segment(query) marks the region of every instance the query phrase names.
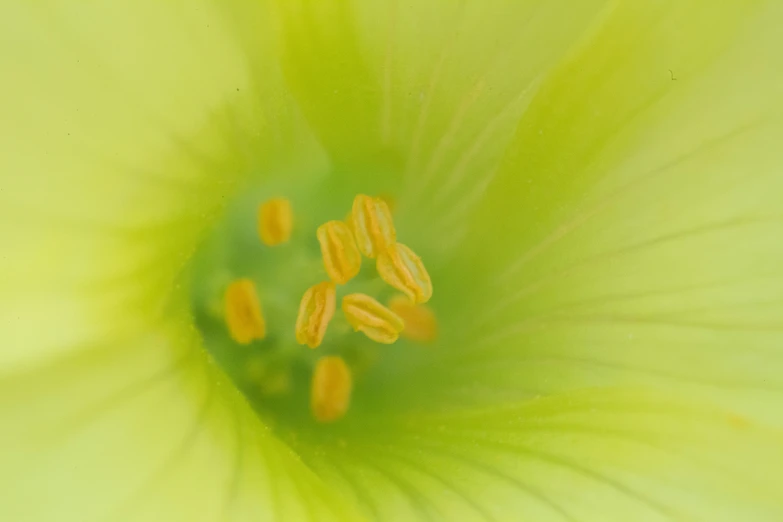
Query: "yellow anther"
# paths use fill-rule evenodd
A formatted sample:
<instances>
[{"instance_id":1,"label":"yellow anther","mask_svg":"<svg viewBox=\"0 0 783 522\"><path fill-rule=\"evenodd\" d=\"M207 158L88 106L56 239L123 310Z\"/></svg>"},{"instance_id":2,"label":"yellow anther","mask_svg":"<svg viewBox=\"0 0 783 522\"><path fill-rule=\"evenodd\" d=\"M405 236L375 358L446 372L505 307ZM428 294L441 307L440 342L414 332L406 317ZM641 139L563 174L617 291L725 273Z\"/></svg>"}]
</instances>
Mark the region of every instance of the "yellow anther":
<instances>
[{"instance_id":1,"label":"yellow anther","mask_svg":"<svg viewBox=\"0 0 783 522\"><path fill-rule=\"evenodd\" d=\"M328 356L318 359L312 378L311 395L311 410L314 417L317 421L325 423L337 421L346 414L350 403L352 388L352 378L351 371L343 360L337 356Z\"/></svg>"},{"instance_id":2,"label":"yellow anther","mask_svg":"<svg viewBox=\"0 0 783 522\"><path fill-rule=\"evenodd\" d=\"M224 313L227 326L232 339L240 344L248 344L255 339L263 339L266 334L266 326L263 316L260 302L253 281L249 279L244 278L231 283L226 290L224 296Z\"/></svg>"},{"instance_id":3,"label":"yellow anther","mask_svg":"<svg viewBox=\"0 0 783 522\"><path fill-rule=\"evenodd\" d=\"M353 231L360 251L369 258L374 258L396 241L396 232L389 207L383 199L360 194L355 197L352 208Z\"/></svg>"},{"instance_id":4,"label":"yellow anther","mask_svg":"<svg viewBox=\"0 0 783 522\"><path fill-rule=\"evenodd\" d=\"M407 296L397 295L389 301L389 309L403 319L404 324L404 328L401 333L402 336L411 340L419 342L433 342L437 337L437 321L434 312L427 306L414 303Z\"/></svg>"},{"instance_id":5,"label":"yellow anther","mask_svg":"<svg viewBox=\"0 0 783 522\"><path fill-rule=\"evenodd\" d=\"M293 223L293 215L291 205L289 200L285 198L273 198L260 205L258 213L258 225L259 235L263 243L269 246L275 246L286 242L290 239Z\"/></svg>"},{"instance_id":6,"label":"yellow anther","mask_svg":"<svg viewBox=\"0 0 783 522\"><path fill-rule=\"evenodd\" d=\"M395 342L404 326L403 320L395 313L368 295L359 293L344 296L342 302L342 309L348 321L355 331L361 331L369 338L374 341L385 344L390 344Z\"/></svg>"},{"instance_id":7,"label":"yellow anther","mask_svg":"<svg viewBox=\"0 0 783 522\"><path fill-rule=\"evenodd\" d=\"M409 247L399 243L395 243L378 257L376 266L378 274L387 283L405 294L416 303L425 303L431 298L433 290L430 277L419 256L414 253Z\"/></svg>"},{"instance_id":8,"label":"yellow anther","mask_svg":"<svg viewBox=\"0 0 783 522\"><path fill-rule=\"evenodd\" d=\"M344 222L334 220L321 225L317 230L317 237L320 244L324 267L331 280L339 284L344 284L357 275L361 267L361 255L358 250L351 230Z\"/></svg>"},{"instance_id":9,"label":"yellow anther","mask_svg":"<svg viewBox=\"0 0 783 522\"><path fill-rule=\"evenodd\" d=\"M295 327L296 339L299 344L305 344L312 349L320 345L325 335L328 325L334 314L336 306L335 285L331 282L323 282L313 286L306 291L301 300Z\"/></svg>"}]
</instances>

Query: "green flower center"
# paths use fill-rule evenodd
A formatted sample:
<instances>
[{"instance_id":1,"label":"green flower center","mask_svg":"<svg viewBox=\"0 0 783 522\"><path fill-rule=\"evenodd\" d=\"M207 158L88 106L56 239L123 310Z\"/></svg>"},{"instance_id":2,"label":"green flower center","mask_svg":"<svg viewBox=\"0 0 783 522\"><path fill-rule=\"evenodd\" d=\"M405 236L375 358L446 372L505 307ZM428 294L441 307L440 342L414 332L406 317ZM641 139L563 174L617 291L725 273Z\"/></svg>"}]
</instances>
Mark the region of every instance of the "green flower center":
<instances>
[{"instance_id":1,"label":"green flower center","mask_svg":"<svg viewBox=\"0 0 783 522\"><path fill-rule=\"evenodd\" d=\"M432 284L420 258L396 236L393 219L394 196L387 192L380 196L359 195L331 186L328 180L307 184L267 185L246 190L231 204L195 258L192 269L192 310L208 350L263 419L296 431L321 427L373 408L373 382L391 367L413 363L436 337L435 313L425 303L432 293Z\"/></svg>"}]
</instances>

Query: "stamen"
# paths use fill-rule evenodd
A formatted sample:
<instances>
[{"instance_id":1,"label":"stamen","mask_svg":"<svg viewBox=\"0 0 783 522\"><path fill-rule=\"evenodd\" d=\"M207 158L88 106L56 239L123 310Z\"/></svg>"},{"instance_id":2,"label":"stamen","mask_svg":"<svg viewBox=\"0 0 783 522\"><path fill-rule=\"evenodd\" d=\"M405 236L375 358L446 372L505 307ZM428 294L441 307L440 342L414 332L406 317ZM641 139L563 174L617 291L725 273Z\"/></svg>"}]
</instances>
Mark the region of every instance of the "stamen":
<instances>
[{"instance_id":1,"label":"stamen","mask_svg":"<svg viewBox=\"0 0 783 522\"><path fill-rule=\"evenodd\" d=\"M411 340L419 342L433 342L437 337L437 321L434 312L427 306L414 303L408 297L401 295L396 295L389 302L389 309L403 319L404 327L401 333L402 336Z\"/></svg>"},{"instance_id":2,"label":"stamen","mask_svg":"<svg viewBox=\"0 0 783 522\"><path fill-rule=\"evenodd\" d=\"M258 228L261 241L268 246L275 246L286 242L290 239L293 223L293 215L290 202L287 198L274 198L265 202L259 207L258 218Z\"/></svg>"},{"instance_id":3,"label":"stamen","mask_svg":"<svg viewBox=\"0 0 783 522\"><path fill-rule=\"evenodd\" d=\"M226 290L224 296L224 307L225 319L230 335L235 342L245 345L250 343L255 339L263 339L266 334L266 326L258 296L253 281L246 278L232 282Z\"/></svg>"},{"instance_id":4,"label":"stamen","mask_svg":"<svg viewBox=\"0 0 783 522\"><path fill-rule=\"evenodd\" d=\"M339 284L345 284L360 272L362 260L351 230L344 222L334 220L321 225L317 230L317 236L320 246L325 269L331 280Z\"/></svg>"},{"instance_id":5,"label":"stamen","mask_svg":"<svg viewBox=\"0 0 783 522\"><path fill-rule=\"evenodd\" d=\"M315 285L307 290L301 300L295 327L296 340L300 344L306 345L311 348L317 348L323 340L329 323L334 315L336 304L335 287L334 283L327 281Z\"/></svg>"},{"instance_id":6,"label":"stamen","mask_svg":"<svg viewBox=\"0 0 783 522\"><path fill-rule=\"evenodd\" d=\"M396 314L368 295L359 293L344 296L342 302L342 309L348 321L355 331L361 331L369 338L374 341L385 344L392 344L399 338L399 333L404 327L403 320Z\"/></svg>"},{"instance_id":7,"label":"stamen","mask_svg":"<svg viewBox=\"0 0 783 522\"><path fill-rule=\"evenodd\" d=\"M408 246L396 243L379 255L376 266L378 274L387 283L405 294L416 303L425 303L431 298L433 290L430 277L420 258Z\"/></svg>"},{"instance_id":8,"label":"stamen","mask_svg":"<svg viewBox=\"0 0 783 522\"><path fill-rule=\"evenodd\" d=\"M389 246L396 242L396 232L389 207L383 199L360 194L356 196L353 203L352 212L353 229L359 249L364 255L370 258L375 258Z\"/></svg>"},{"instance_id":9,"label":"stamen","mask_svg":"<svg viewBox=\"0 0 783 522\"><path fill-rule=\"evenodd\" d=\"M352 387L352 377L350 369L339 356L327 356L319 359L316 364L312 379L311 396L311 411L316 420L324 423L333 422L340 419L346 414L350 402Z\"/></svg>"}]
</instances>

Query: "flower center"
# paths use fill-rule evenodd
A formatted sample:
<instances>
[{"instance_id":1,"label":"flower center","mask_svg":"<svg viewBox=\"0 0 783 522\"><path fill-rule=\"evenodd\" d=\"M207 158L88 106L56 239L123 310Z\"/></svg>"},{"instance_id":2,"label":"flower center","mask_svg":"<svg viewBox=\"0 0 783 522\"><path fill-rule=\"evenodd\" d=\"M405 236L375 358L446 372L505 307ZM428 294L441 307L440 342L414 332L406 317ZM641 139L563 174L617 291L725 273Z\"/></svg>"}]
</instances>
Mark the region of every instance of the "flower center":
<instances>
[{"instance_id":1,"label":"flower center","mask_svg":"<svg viewBox=\"0 0 783 522\"><path fill-rule=\"evenodd\" d=\"M350 414L353 397L361 391L361 381L377 363L380 345L393 345L401 337L418 344L432 342L438 333L434 312L425 304L434 293L430 277L421 259L411 248L397 241L391 198L358 194L342 220L328 220L315 227L306 226L308 209L296 207L287 197L268 197L252 203L256 215L254 237L230 232L253 227L245 211L218 228L194 266L193 308L207 348L258 411L300 418L308 411L309 422L332 423Z\"/></svg>"}]
</instances>

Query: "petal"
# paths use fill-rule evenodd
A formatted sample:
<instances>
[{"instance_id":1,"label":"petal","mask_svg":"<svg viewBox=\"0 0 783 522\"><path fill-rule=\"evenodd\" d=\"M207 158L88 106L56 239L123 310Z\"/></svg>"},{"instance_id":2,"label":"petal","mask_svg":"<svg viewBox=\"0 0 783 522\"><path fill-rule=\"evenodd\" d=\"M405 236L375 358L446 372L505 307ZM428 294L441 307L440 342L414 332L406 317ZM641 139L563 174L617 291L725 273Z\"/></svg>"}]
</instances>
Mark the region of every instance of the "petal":
<instances>
[{"instance_id":1,"label":"petal","mask_svg":"<svg viewBox=\"0 0 783 522\"><path fill-rule=\"evenodd\" d=\"M157 316L166 305L166 295L206 227L248 174L284 164L285 147L267 147L273 136L309 150L303 129L288 98L281 94L281 77L269 63L262 36L263 11L247 2L223 2L220 8L210 2L114 2L110 5L50 1L0 6L0 28L5 42L0 51L0 64L5 78L0 87L0 235L4 242L0 265L0 330L8 340L0 354L0 373L31 365L87 344L104 342L111 336L126 335ZM255 33L235 19L256 20ZM259 69L265 69L263 90L258 83Z\"/></svg>"},{"instance_id":2,"label":"petal","mask_svg":"<svg viewBox=\"0 0 783 522\"><path fill-rule=\"evenodd\" d=\"M345 487L375 520L518 520L591 522L611 520L656 521L682 520L727 521L774 521L783 516L783 502L778 493L783 485L783 437L741 417L669 395L631 389L613 388L552 397L522 404L509 404L476 410L430 411L376 420L362 427L362 433L338 432L334 446L326 444L304 451L305 457L331 483Z\"/></svg>"},{"instance_id":3,"label":"petal","mask_svg":"<svg viewBox=\"0 0 783 522\"><path fill-rule=\"evenodd\" d=\"M546 79L521 121L512 144L477 214L459 267L454 269L465 292L472 296L464 313L472 323L453 336L475 340L446 370L456 387L483 380L487 396L548 394L590 386L642 384L710 398L780 424L783 411L783 319L783 216L781 212L783 149L779 146L783 133L783 62L778 52L783 10L776 4L737 1L716 5L708 2L631 4L619 6L595 35Z\"/></svg>"},{"instance_id":4,"label":"petal","mask_svg":"<svg viewBox=\"0 0 783 522\"><path fill-rule=\"evenodd\" d=\"M345 1L277 0L281 29L281 54L287 81L311 126L325 145L335 165L335 174L343 175L361 191L369 186L398 193L400 203L394 215L408 235L426 236L419 230L458 198L466 197L479 178L496 163L513 132L515 123L536 90L541 77L599 18L606 2L598 0L580 2L556 1L455 2L448 0L403 3L393 0ZM434 202L425 196L436 193Z\"/></svg>"},{"instance_id":5,"label":"petal","mask_svg":"<svg viewBox=\"0 0 783 522\"><path fill-rule=\"evenodd\" d=\"M241 395L208 359L191 327L184 321L164 325L121 343L103 345L31 372L0 380L0 417L4 426L0 438L0 483L5 499L0 508L2 520L50 521L157 520L183 521L192 520L356 520L355 515L341 504L338 496L312 472L262 424Z\"/></svg>"},{"instance_id":6,"label":"petal","mask_svg":"<svg viewBox=\"0 0 783 522\"><path fill-rule=\"evenodd\" d=\"M206 228L219 216L223 205L251 173L292 172L303 165L290 160L290 146L312 159L312 140L283 89L277 69L267 64L263 9L249 2L158 2L144 1L106 4L51 2L0 6L0 30L4 36L0 65L5 74L0 87L0 231L4 243L0 263L0 424L0 487L4 492L0 520L350 520L354 517L331 491L272 435L207 357L186 315L184 268ZM268 147L277 140L286 140L286 146Z\"/></svg>"},{"instance_id":7,"label":"petal","mask_svg":"<svg viewBox=\"0 0 783 522\"><path fill-rule=\"evenodd\" d=\"M273 0L280 23L280 58L288 83L309 123L321 142L326 146L331 157L336 163L349 163L376 154L379 145L378 126L380 98L375 79L367 64L358 41L357 24L350 3L330 0L324 2Z\"/></svg>"}]
</instances>

